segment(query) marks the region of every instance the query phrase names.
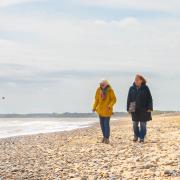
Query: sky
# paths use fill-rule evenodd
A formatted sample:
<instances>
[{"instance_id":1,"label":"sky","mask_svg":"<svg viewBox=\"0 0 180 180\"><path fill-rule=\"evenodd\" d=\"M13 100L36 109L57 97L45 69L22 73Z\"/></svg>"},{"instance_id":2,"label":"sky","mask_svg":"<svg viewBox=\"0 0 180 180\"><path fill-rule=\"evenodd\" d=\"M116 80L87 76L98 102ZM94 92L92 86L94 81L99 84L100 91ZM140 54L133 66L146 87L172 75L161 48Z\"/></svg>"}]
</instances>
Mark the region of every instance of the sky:
<instances>
[{"instance_id":1,"label":"sky","mask_svg":"<svg viewBox=\"0 0 180 180\"><path fill-rule=\"evenodd\" d=\"M91 112L95 92L101 79L108 79L116 93L118 101L115 107L115 111L126 111L126 101L129 88L132 84L137 73L145 76L152 93L154 102L154 109L161 110L180 110L180 39L180 0L148 0L60 0L0 0L0 96L5 96L6 100L0 99L0 113L49 113L54 112L58 113L69 112Z\"/></svg>"}]
</instances>

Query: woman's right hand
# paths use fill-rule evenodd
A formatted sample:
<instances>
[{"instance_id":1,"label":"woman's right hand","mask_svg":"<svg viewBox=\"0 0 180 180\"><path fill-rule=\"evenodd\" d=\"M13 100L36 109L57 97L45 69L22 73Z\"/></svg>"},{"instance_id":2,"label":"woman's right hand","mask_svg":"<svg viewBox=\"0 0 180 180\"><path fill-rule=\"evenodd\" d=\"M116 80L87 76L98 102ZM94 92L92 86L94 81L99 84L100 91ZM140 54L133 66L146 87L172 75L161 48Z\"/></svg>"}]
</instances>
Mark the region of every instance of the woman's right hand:
<instances>
[{"instance_id":1,"label":"woman's right hand","mask_svg":"<svg viewBox=\"0 0 180 180\"><path fill-rule=\"evenodd\" d=\"M107 108L107 112L110 112L111 108L108 106Z\"/></svg>"}]
</instances>

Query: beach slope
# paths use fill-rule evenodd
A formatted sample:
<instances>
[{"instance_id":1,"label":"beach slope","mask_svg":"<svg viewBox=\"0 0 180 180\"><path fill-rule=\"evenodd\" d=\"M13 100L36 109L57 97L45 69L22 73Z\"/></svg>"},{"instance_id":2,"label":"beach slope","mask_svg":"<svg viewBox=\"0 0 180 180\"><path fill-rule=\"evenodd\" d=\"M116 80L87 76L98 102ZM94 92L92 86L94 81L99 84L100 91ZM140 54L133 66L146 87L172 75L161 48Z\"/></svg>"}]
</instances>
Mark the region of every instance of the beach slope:
<instances>
[{"instance_id":1,"label":"beach slope","mask_svg":"<svg viewBox=\"0 0 180 180\"><path fill-rule=\"evenodd\" d=\"M71 179L84 180L88 179L92 180L99 179L112 179L135 180L174 179L180 179L180 116L168 116L164 118L163 116L156 116L148 125L148 135L145 143L143 144L132 142L132 130L130 118L125 118L113 123L111 127L112 132L111 137L111 145L106 145L101 143L101 133L98 125L96 125L91 128L81 129L69 132L59 133L44 134L20 137L9 138L0 140L0 179L7 180L42 180L46 179L53 180L63 179L66 180Z\"/></svg>"}]
</instances>

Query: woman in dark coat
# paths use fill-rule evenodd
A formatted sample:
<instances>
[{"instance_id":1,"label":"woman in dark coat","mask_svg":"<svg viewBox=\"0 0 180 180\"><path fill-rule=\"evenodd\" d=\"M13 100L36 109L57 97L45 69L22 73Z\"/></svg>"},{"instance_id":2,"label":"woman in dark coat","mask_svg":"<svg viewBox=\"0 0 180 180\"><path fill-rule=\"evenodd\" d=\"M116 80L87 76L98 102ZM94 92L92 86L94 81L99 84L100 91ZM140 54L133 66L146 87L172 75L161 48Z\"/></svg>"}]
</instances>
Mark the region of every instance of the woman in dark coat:
<instances>
[{"instance_id":1,"label":"woman in dark coat","mask_svg":"<svg viewBox=\"0 0 180 180\"><path fill-rule=\"evenodd\" d=\"M152 98L151 93L147 85L146 86L146 81L144 77L140 75L136 75L135 81L133 85L134 86L131 86L129 91L127 103L127 111L132 115L133 127L134 133L134 137L133 141L136 142L138 141L138 137L139 138L141 143L143 143L146 135L147 130L146 126L148 121L152 120L151 111L153 111L153 102ZM140 123L140 128L139 126Z\"/></svg>"}]
</instances>

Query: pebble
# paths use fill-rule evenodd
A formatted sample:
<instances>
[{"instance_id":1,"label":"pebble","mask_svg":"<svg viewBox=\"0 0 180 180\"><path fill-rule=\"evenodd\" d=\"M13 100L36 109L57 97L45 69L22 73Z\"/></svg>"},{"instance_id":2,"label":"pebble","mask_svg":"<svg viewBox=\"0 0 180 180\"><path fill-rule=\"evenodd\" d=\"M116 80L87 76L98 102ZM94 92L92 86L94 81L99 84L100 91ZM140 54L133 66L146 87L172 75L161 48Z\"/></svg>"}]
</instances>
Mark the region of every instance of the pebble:
<instances>
[{"instance_id":1,"label":"pebble","mask_svg":"<svg viewBox=\"0 0 180 180\"><path fill-rule=\"evenodd\" d=\"M88 178L89 177L85 176L80 179L82 180L88 180Z\"/></svg>"},{"instance_id":2,"label":"pebble","mask_svg":"<svg viewBox=\"0 0 180 180\"><path fill-rule=\"evenodd\" d=\"M110 177L110 180L116 180L116 177Z\"/></svg>"},{"instance_id":3,"label":"pebble","mask_svg":"<svg viewBox=\"0 0 180 180\"><path fill-rule=\"evenodd\" d=\"M146 164L146 165L142 167L145 169L149 169L155 166L152 164Z\"/></svg>"},{"instance_id":4,"label":"pebble","mask_svg":"<svg viewBox=\"0 0 180 180\"><path fill-rule=\"evenodd\" d=\"M98 178L98 176L94 176L93 179L93 180L97 180Z\"/></svg>"},{"instance_id":5,"label":"pebble","mask_svg":"<svg viewBox=\"0 0 180 180\"><path fill-rule=\"evenodd\" d=\"M173 173L173 171L172 170L168 170L168 169L164 171L164 174L167 175L171 176Z\"/></svg>"}]
</instances>

